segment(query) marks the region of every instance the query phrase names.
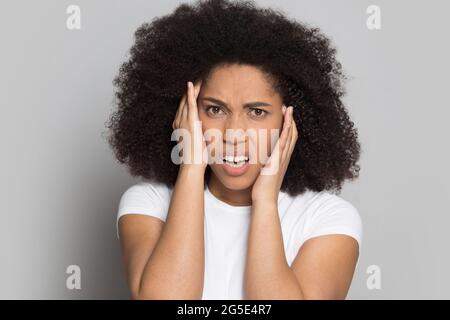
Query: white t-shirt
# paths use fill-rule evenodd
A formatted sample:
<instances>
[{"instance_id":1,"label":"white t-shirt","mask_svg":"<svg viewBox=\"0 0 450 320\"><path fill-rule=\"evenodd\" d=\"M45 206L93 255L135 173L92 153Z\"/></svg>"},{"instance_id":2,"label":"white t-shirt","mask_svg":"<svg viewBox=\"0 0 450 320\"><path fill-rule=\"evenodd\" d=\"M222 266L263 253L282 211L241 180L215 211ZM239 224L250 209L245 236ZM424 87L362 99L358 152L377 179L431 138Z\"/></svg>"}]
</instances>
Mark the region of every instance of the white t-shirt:
<instances>
[{"instance_id":1,"label":"white t-shirt","mask_svg":"<svg viewBox=\"0 0 450 320\"><path fill-rule=\"evenodd\" d=\"M233 206L218 199L206 188L204 195L205 202L204 206L205 226L204 230L205 244L205 263L204 286L202 299L243 299L243 282L249 225L251 217L251 206ZM284 247L287 261L291 265L303 243L310 238L328 234L346 234L357 240L361 249L362 233L362 225L359 213L351 203L332 193L326 191L314 192L309 190L304 193L293 197L284 192L279 192L278 203L278 208L282 229ZM156 182L144 181L131 186L121 197L117 217L117 222L122 215L132 213L153 216L165 221L168 211L172 190L165 185Z\"/></svg>"}]
</instances>

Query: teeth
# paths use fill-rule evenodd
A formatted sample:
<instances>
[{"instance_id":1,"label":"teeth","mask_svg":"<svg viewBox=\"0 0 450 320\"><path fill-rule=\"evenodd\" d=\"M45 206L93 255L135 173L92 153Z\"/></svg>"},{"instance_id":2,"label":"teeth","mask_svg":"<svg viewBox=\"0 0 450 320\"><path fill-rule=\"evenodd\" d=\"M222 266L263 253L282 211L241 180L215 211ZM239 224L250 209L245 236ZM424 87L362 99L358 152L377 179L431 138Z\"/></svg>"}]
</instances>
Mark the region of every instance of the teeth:
<instances>
[{"instance_id":1,"label":"teeth","mask_svg":"<svg viewBox=\"0 0 450 320\"><path fill-rule=\"evenodd\" d=\"M226 162L228 166L236 168L238 168L244 165L245 163L245 161L244 161L237 163L237 164L229 162Z\"/></svg>"},{"instance_id":2,"label":"teeth","mask_svg":"<svg viewBox=\"0 0 450 320\"><path fill-rule=\"evenodd\" d=\"M244 162L248 160L248 157L246 156L235 156L237 157L231 156L226 156L225 155L224 160L230 163L235 163L239 164L240 162Z\"/></svg>"}]
</instances>

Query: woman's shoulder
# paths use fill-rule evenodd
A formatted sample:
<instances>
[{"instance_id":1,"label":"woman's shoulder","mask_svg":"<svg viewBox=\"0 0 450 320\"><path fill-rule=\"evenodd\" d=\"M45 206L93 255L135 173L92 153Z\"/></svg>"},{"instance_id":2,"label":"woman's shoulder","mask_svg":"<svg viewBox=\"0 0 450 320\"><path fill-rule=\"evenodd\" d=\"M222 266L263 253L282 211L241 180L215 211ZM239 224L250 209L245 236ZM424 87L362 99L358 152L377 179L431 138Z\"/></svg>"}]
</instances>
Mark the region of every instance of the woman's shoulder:
<instances>
[{"instance_id":1,"label":"woman's shoulder","mask_svg":"<svg viewBox=\"0 0 450 320\"><path fill-rule=\"evenodd\" d=\"M142 180L128 187L124 193L124 195L139 195L145 197L145 196L150 197L155 197L161 198L162 201L167 200L170 196L172 192L172 188L168 187L166 184L152 180Z\"/></svg>"},{"instance_id":2,"label":"woman's shoulder","mask_svg":"<svg viewBox=\"0 0 450 320\"><path fill-rule=\"evenodd\" d=\"M355 205L341 196L326 190L322 191L314 191L308 190L303 193L295 196L285 196L288 199L291 215L302 215L305 226L304 240L321 235L337 233L346 234L352 236L361 244L362 240L362 220L359 212Z\"/></svg>"},{"instance_id":3,"label":"woman's shoulder","mask_svg":"<svg viewBox=\"0 0 450 320\"><path fill-rule=\"evenodd\" d=\"M165 221L172 191L173 190L163 183L147 180L142 180L128 187L123 194L120 200L118 211L118 218L123 215L128 214L142 214L155 216Z\"/></svg>"},{"instance_id":4,"label":"woman's shoulder","mask_svg":"<svg viewBox=\"0 0 450 320\"><path fill-rule=\"evenodd\" d=\"M318 192L310 191L310 202L316 206L319 211L328 211L340 208L349 210L358 213L358 211L354 205L348 200L337 194L325 190Z\"/></svg>"},{"instance_id":5,"label":"woman's shoulder","mask_svg":"<svg viewBox=\"0 0 450 320\"><path fill-rule=\"evenodd\" d=\"M296 207L301 206L313 213L317 213L322 212L329 211L332 209L344 208L358 213L358 211L354 205L349 201L338 195L329 191L324 190L322 191L313 191L308 189L300 194L294 196L284 193L281 199Z\"/></svg>"}]
</instances>

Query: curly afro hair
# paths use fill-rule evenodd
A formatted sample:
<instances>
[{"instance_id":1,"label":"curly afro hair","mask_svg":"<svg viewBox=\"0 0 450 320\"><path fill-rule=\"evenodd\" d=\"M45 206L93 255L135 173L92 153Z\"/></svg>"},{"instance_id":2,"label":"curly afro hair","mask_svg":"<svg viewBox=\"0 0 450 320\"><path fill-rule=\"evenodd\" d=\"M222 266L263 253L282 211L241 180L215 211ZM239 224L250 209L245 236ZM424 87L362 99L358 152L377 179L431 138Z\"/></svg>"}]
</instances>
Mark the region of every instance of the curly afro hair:
<instances>
[{"instance_id":1,"label":"curly afro hair","mask_svg":"<svg viewBox=\"0 0 450 320\"><path fill-rule=\"evenodd\" d=\"M115 95L118 108L111 116L106 126L111 131L108 140L119 162L128 166L131 175L157 181L173 187L176 181L179 166L170 161L171 150L178 142L171 141L172 125L181 96L185 93L186 82L206 79L214 67L221 64L232 63L252 65L270 75L285 104L294 106L294 117L299 132L299 136L280 190L293 195L301 194L307 189L314 191L328 190L340 194L344 180L356 178L359 174L360 145L357 138L357 131L340 98L346 93L342 86L346 79L340 64L335 58L336 50L318 28L309 27L305 24L290 20L279 10L259 8L251 1L206 0L188 4L180 4L171 14L155 18L149 23L144 23L135 31L135 42L113 83L117 89ZM205 184L211 173L208 165L205 175Z\"/></svg>"}]
</instances>

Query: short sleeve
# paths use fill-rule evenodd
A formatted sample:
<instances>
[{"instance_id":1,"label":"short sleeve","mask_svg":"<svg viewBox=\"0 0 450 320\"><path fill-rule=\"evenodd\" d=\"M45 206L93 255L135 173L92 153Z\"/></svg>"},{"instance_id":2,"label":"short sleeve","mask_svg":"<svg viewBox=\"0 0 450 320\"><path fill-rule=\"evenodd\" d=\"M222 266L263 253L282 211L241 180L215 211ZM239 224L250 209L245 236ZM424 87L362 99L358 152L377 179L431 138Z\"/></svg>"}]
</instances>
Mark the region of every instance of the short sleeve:
<instances>
[{"instance_id":1,"label":"short sleeve","mask_svg":"<svg viewBox=\"0 0 450 320\"><path fill-rule=\"evenodd\" d=\"M155 217L165 222L167 216L169 197L167 186L154 182L140 182L128 188L121 197L117 213L116 226L117 237L119 238L118 222L121 216L128 214L141 214Z\"/></svg>"},{"instance_id":2,"label":"short sleeve","mask_svg":"<svg viewBox=\"0 0 450 320\"><path fill-rule=\"evenodd\" d=\"M306 234L304 235L303 242L314 237L331 234L344 234L353 237L358 242L359 248L361 248L363 231L361 218L357 209L348 201L334 194L326 193L321 203L312 214L306 230Z\"/></svg>"}]
</instances>

